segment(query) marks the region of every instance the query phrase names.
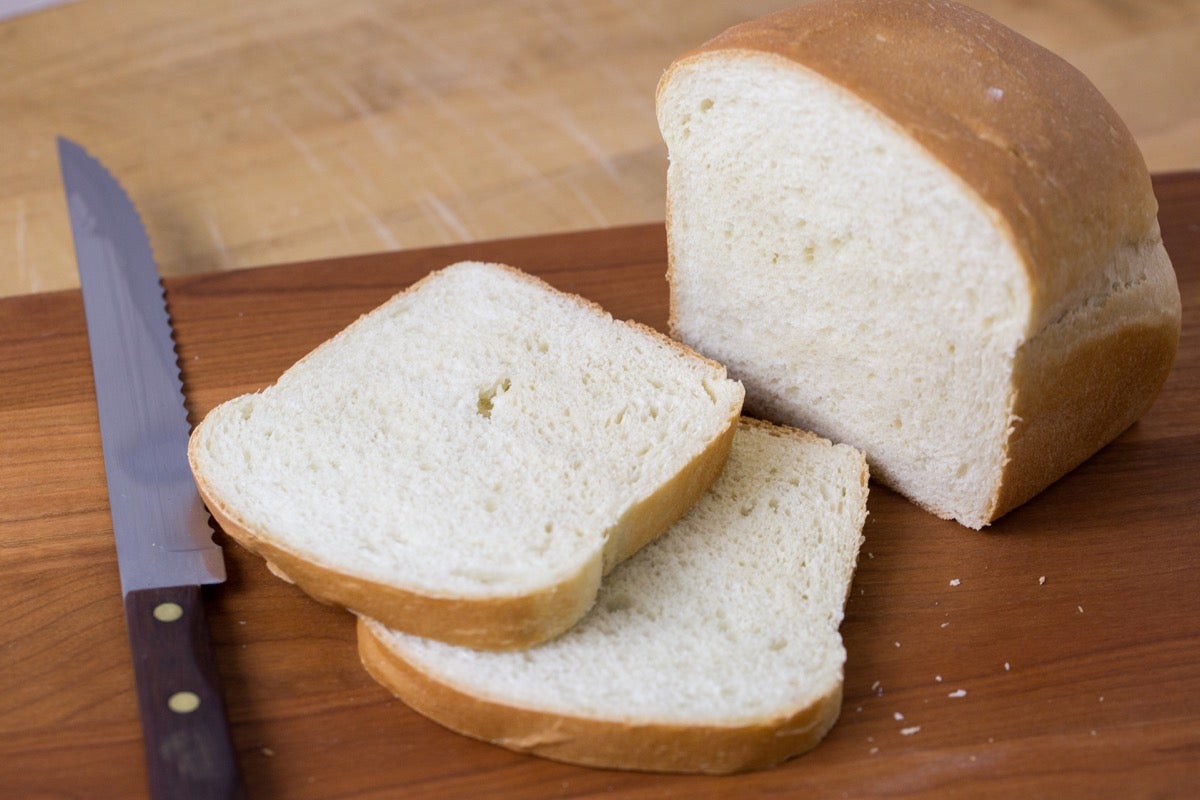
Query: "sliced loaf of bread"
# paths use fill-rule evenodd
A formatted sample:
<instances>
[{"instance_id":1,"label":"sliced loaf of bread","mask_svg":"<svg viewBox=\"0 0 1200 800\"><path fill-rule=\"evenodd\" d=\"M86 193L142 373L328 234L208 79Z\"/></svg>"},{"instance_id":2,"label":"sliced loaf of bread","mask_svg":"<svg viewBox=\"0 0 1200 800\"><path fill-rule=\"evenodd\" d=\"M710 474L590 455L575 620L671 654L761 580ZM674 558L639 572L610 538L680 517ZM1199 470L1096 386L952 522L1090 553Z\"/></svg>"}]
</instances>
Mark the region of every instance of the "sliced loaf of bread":
<instances>
[{"instance_id":1,"label":"sliced loaf of bread","mask_svg":"<svg viewBox=\"0 0 1200 800\"><path fill-rule=\"evenodd\" d=\"M741 408L744 390L719 366L645 326L615 320L599 307L507 266L462 262L434 273L365 316L300 360L266 390L233 399L212 410L192 434L188 455L201 495L223 530L311 595L416 634L481 648L519 648L551 637L568 628L591 607L603 574L663 532L700 497L724 466Z\"/></svg>"},{"instance_id":2,"label":"sliced loaf of bread","mask_svg":"<svg viewBox=\"0 0 1200 800\"><path fill-rule=\"evenodd\" d=\"M868 488L867 466L861 452L809 434L746 419L739 427L725 471L698 504L666 534L608 575L591 612L563 636L521 652L481 652L392 631L378 621L359 617L359 656L370 674L415 710L456 731L519 751L590 766L654 771L724 773L768 767L816 746L840 713L845 651L838 631L862 538Z\"/></svg>"},{"instance_id":3,"label":"sliced loaf of bread","mask_svg":"<svg viewBox=\"0 0 1200 800\"><path fill-rule=\"evenodd\" d=\"M747 386L747 413L809 429L865 450L875 477L937 514L978 529L1032 497L1116 437L1150 407L1171 369L1180 331L1180 296L1156 221L1157 206L1145 164L1130 131L1091 83L1068 63L978 12L946 0L820 0L732 28L672 64L659 83L656 113L670 156L667 191L672 331L679 339L722 363Z\"/></svg>"}]
</instances>

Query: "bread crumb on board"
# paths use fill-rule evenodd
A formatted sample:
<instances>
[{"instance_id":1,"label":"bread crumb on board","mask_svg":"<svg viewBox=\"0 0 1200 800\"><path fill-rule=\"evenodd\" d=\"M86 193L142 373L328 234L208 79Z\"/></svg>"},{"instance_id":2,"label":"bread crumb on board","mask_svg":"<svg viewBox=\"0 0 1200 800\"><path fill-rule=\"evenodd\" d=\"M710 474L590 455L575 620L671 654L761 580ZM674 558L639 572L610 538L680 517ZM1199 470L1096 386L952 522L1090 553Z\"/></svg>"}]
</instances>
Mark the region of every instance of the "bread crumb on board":
<instances>
[{"instance_id":1,"label":"bread crumb on board","mask_svg":"<svg viewBox=\"0 0 1200 800\"><path fill-rule=\"evenodd\" d=\"M961 580L957 578L949 580L949 586L955 587L960 586Z\"/></svg>"}]
</instances>

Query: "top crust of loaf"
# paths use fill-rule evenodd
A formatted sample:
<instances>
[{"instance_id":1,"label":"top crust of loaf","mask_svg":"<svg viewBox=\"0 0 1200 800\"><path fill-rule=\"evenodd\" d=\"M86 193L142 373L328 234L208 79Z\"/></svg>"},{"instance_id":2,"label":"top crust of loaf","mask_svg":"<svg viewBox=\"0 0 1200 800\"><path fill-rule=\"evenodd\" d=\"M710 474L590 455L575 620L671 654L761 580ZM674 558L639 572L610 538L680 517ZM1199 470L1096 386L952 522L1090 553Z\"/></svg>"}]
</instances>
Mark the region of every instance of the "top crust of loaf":
<instances>
[{"instance_id":1,"label":"top crust of loaf","mask_svg":"<svg viewBox=\"0 0 1200 800\"><path fill-rule=\"evenodd\" d=\"M1032 305L1027 336L1031 336L1095 289L1095 273L1119 248L1157 237L1157 206L1145 162L1128 128L1089 80L1066 61L979 12L947 0L819 0L732 27L673 63L659 83L659 98L676 74L708 58L726 58L749 52L779 57L820 75L877 108L955 174L990 207L1027 264Z\"/></svg>"},{"instance_id":2,"label":"top crust of loaf","mask_svg":"<svg viewBox=\"0 0 1200 800\"><path fill-rule=\"evenodd\" d=\"M422 636L480 648L519 648L560 634L587 611L604 573L665 531L705 491L724 466L745 393L720 365L647 327L615 320L598 306L504 265L463 262L434 273L371 312L300 360L265 391L233 399L212 410L192 434L188 455L201 496L224 530L309 594Z\"/></svg>"}]
</instances>

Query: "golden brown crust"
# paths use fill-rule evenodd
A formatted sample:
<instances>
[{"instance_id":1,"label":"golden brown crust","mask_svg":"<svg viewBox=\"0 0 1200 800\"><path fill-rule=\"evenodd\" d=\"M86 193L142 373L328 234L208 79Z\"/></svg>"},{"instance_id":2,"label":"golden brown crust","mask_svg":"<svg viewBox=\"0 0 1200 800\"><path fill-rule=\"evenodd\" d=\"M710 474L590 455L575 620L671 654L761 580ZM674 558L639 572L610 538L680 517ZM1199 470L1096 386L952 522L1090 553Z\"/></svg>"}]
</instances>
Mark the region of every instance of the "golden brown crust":
<instances>
[{"instance_id":1,"label":"golden brown crust","mask_svg":"<svg viewBox=\"0 0 1200 800\"><path fill-rule=\"evenodd\" d=\"M1062 59L979 12L946 0L821 0L737 25L675 61L659 83L660 94L675 73L697 58L734 51L749 51L783 57L830 80L878 109L943 164L988 206L1026 261L1032 292L1031 335L1053 314L1055 304L1088 285L1088 279L1116 247L1142 240L1154 224L1157 205L1142 154L1122 120L1087 78Z\"/></svg>"},{"instance_id":2,"label":"golden brown crust","mask_svg":"<svg viewBox=\"0 0 1200 800\"><path fill-rule=\"evenodd\" d=\"M842 696L841 684L809 705L783 717L734 726L667 724L570 716L502 704L461 691L414 667L377 639L366 620L358 620L358 643L360 659L371 676L413 709L452 730L517 751L532 753L550 759L588 766L646 771L724 774L767 768L815 747L839 716Z\"/></svg>"},{"instance_id":3,"label":"golden brown crust","mask_svg":"<svg viewBox=\"0 0 1200 800\"><path fill-rule=\"evenodd\" d=\"M1008 443L1008 457L991 517L992 521L1027 501L1101 449L1139 419L1152 406L1172 367L1179 338L1178 322L1165 321L1116 329L1105 335L1088 339L1067 351L1037 346L1036 340L1019 352L1015 364L1014 385L1018 386L1014 403L1014 429Z\"/></svg>"}]
</instances>

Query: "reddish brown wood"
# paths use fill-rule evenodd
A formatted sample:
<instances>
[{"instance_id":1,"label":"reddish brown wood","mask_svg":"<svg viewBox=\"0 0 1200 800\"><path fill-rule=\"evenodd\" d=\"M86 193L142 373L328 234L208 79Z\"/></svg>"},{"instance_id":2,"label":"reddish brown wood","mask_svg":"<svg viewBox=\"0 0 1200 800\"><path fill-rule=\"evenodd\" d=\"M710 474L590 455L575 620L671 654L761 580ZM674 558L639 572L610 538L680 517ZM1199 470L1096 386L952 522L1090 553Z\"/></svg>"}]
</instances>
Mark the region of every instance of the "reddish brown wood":
<instances>
[{"instance_id":1,"label":"reddish brown wood","mask_svg":"<svg viewBox=\"0 0 1200 800\"><path fill-rule=\"evenodd\" d=\"M820 748L775 770L723 779L618 773L553 764L457 736L414 714L369 680L357 660L350 616L307 599L233 544L227 548L229 582L204 594L231 724L250 796L280 798L415 796L704 798L809 792L834 797L1190 796L1200 783L1200 276L1200 173L1157 179L1164 235L1184 296L1184 334L1176 367L1159 401L1141 422L1066 478L983 534L926 515L887 490L873 485L863 552L842 628L848 652L844 708L840 721ZM0 796L136 797L146 792L135 697L112 540L79 294L65 292L0 300L0 608ZM192 418L234 394L264 385L315 344L426 272L465 257L507 261L598 301L617 315L665 326L665 243L661 226L645 226L168 279Z\"/></svg>"}]
</instances>

